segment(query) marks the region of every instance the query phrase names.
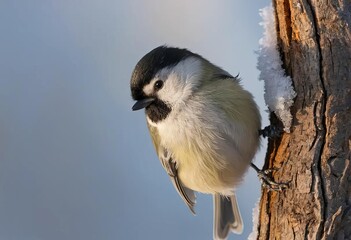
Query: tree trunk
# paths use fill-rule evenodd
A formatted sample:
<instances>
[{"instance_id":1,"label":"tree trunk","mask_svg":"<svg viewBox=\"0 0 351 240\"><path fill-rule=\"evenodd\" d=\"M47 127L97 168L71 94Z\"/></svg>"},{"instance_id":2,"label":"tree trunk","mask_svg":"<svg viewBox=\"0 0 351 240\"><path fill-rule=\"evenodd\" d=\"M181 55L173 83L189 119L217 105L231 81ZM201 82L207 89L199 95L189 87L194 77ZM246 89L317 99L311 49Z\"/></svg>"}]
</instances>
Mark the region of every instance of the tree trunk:
<instances>
[{"instance_id":1,"label":"tree trunk","mask_svg":"<svg viewBox=\"0 0 351 240\"><path fill-rule=\"evenodd\" d=\"M281 192L262 190L258 231L258 239L351 239L351 106L351 0L274 0L276 15L278 42L286 73L292 77L297 96L292 110L293 120L291 133L285 133L278 139L269 140L266 162L266 167L279 169L272 174L276 182L289 182L289 188ZM277 124L276 118L271 116L272 124Z\"/></svg>"}]
</instances>

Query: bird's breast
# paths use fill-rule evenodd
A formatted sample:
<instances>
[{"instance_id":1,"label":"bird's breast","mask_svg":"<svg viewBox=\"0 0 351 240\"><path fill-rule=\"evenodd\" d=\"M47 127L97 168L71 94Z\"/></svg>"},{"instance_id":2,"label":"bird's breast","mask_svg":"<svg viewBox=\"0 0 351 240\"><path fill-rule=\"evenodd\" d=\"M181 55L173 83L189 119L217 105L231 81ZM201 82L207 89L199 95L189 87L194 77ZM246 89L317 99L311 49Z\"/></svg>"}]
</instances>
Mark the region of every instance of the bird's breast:
<instances>
[{"instance_id":1,"label":"bird's breast","mask_svg":"<svg viewBox=\"0 0 351 240\"><path fill-rule=\"evenodd\" d=\"M173 158L177 164L179 177L183 184L189 188L204 193L214 193L231 194L235 186L240 180L247 167L249 164L243 160L236 148L232 140L223 133L222 129L227 122L217 116L217 120L212 122L211 118L204 118L205 115L200 116L193 113L192 117L186 114L179 114L177 118L169 118L157 125L160 134L161 144L171 152Z\"/></svg>"}]
</instances>

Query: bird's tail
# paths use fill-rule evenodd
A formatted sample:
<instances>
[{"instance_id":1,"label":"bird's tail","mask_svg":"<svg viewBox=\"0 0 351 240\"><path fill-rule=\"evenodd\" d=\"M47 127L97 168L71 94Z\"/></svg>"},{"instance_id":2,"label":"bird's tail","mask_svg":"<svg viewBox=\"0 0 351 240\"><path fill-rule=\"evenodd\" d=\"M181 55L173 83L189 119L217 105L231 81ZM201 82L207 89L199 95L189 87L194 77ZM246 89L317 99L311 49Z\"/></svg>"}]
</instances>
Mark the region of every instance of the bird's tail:
<instances>
[{"instance_id":1,"label":"bird's tail","mask_svg":"<svg viewBox=\"0 0 351 240\"><path fill-rule=\"evenodd\" d=\"M240 212L235 195L230 196L226 197L219 194L213 195L214 201L214 232L213 232L215 240L226 240L230 230L237 234L241 234L243 230L243 223Z\"/></svg>"}]
</instances>

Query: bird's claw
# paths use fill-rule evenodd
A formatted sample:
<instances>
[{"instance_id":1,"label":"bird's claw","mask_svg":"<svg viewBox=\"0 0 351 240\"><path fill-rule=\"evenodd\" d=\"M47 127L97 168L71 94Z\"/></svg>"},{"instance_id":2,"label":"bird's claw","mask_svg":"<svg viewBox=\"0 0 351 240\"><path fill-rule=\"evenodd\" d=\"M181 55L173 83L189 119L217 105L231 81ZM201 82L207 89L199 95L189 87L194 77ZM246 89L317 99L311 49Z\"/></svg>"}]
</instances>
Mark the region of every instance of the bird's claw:
<instances>
[{"instance_id":1,"label":"bird's claw","mask_svg":"<svg viewBox=\"0 0 351 240\"><path fill-rule=\"evenodd\" d=\"M263 187L267 189L269 191L281 191L284 189L288 188L288 184L284 183L278 183L273 180L271 173L274 171L278 170L277 168L273 168L262 170L257 167L254 163L250 163L250 165L257 173L257 175L261 182Z\"/></svg>"},{"instance_id":2,"label":"bird's claw","mask_svg":"<svg viewBox=\"0 0 351 240\"><path fill-rule=\"evenodd\" d=\"M275 168L273 169L259 170L257 171L257 175L261 182L263 187L267 189L269 191L267 192L274 191L281 191L287 188L288 188L288 184L284 183L278 183L274 181L271 175L272 172L278 169Z\"/></svg>"},{"instance_id":3,"label":"bird's claw","mask_svg":"<svg viewBox=\"0 0 351 240\"><path fill-rule=\"evenodd\" d=\"M270 175L274 171L280 170L277 168L271 168L264 170L260 170L260 174L259 172L258 174ZM269 177L268 175L267 177Z\"/></svg>"}]
</instances>

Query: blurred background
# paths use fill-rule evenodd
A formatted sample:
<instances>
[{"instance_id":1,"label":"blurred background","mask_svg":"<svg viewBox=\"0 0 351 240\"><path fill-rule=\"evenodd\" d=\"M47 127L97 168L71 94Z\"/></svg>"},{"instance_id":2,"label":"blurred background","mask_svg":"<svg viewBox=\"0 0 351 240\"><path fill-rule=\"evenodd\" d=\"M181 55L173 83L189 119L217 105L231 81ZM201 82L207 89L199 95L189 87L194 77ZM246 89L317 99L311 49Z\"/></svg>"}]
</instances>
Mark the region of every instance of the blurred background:
<instances>
[{"instance_id":1,"label":"blurred background","mask_svg":"<svg viewBox=\"0 0 351 240\"><path fill-rule=\"evenodd\" d=\"M244 87L253 93L263 115L263 126L268 124L263 97L263 83L258 81L258 73L256 69L258 42L263 30L260 25L259 9L268 5L270 1L160 0L102 0L98 1L86 0L30 0L0 0L0 240L104 240L127 239L212 239L212 196L198 194L196 210L197 215L193 216L177 194L157 158L147 131L143 112L132 112L129 85L130 75L136 63L145 53L162 44L187 48L203 56L234 75L240 73ZM237 191L245 226L244 233L240 235L231 235L229 239L246 239L252 230L252 211L260 195L260 184L254 171L250 169L242 185ZM261 152L256 156L256 164L261 165L265 155L266 144L263 140Z\"/></svg>"}]
</instances>

